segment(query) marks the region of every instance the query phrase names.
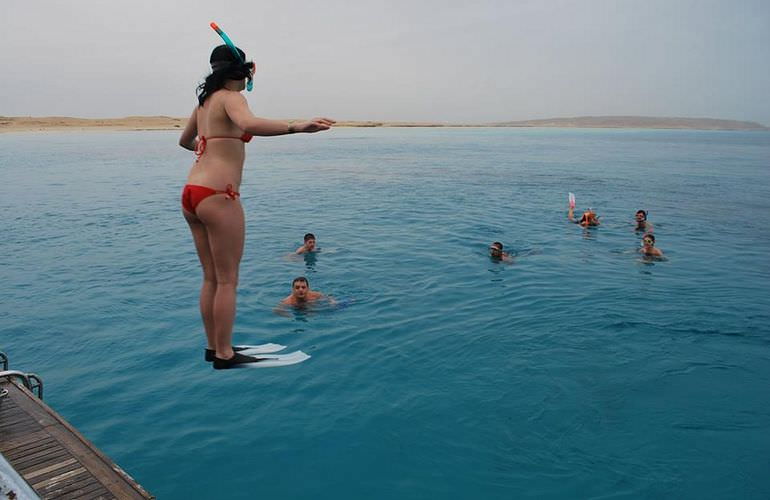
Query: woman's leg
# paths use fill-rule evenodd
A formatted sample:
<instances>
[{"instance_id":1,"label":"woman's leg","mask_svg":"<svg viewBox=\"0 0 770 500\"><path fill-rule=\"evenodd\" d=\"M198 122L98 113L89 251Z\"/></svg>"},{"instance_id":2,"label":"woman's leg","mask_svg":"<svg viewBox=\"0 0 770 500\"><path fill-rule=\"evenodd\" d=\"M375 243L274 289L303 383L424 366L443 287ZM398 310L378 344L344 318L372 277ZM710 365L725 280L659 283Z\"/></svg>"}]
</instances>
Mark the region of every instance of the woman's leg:
<instances>
[{"instance_id":1,"label":"woman's leg","mask_svg":"<svg viewBox=\"0 0 770 500\"><path fill-rule=\"evenodd\" d=\"M200 292L199 306L207 340L207 349L215 349L215 332L213 308L215 294L217 287L214 264L208 239L208 233L204 224L195 215L183 210L183 214L190 228L203 273L203 281Z\"/></svg>"},{"instance_id":2,"label":"woman's leg","mask_svg":"<svg viewBox=\"0 0 770 500\"><path fill-rule=\"evenodd\" d=\"M216 286L212 307L216 356L221 359L229 359L233 356L232 343L232 333L236 310L236 293L240 261L243 253L245 225L243 209L239 200L232 200L223 195L214 195L203 200L197 207L197 216L204 223L208 237L208 242L214 266Z\"/></svg>"}]
</instances>

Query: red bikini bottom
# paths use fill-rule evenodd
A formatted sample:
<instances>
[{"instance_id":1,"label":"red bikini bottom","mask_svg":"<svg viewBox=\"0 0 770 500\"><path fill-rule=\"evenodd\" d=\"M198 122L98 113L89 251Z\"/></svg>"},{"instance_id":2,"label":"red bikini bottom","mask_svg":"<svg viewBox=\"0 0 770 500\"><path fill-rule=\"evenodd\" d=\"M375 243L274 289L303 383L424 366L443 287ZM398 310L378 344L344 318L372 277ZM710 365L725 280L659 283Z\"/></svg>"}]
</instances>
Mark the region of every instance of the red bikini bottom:
<instances>
[{"instance_id":1,"label":"red bikini bottom","mask_svg":"<svg viewBox=\"0 0 770 500\"><path fill-rule=\"evenodd\" d=\"M181 198L182 207L187 211L194 214L199 203L204 199L215 194L226 194L229 199L234 200L241 195L237 192L233 191L232 184L227 184L225 191L217 190L204 186L188 184L184 186Z\"/></svg>"}]
</instances>

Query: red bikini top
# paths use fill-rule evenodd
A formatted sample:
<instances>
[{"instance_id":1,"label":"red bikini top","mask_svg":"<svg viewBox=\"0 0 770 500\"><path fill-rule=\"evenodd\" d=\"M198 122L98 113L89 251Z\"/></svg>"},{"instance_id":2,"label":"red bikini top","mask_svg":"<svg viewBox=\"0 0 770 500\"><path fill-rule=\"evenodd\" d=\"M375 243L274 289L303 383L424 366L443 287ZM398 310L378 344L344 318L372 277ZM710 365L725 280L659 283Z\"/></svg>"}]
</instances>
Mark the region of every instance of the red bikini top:
<instances>
[{"instance_id":1,"label":"red bikini top","mask_svg":"<svg viewBox=\"0 0 770 500\"><path fill-rule=\"evenodd\" d=\"M207 142L208 140L219 139L233 139L240 140L245 143L249 143L252 138L254 136L248 133L243 133L240 137L232 136L214 136L210 137L200 136L195 150L195 156L199 159L205 151Z\"/></svg>"}]
</instances>

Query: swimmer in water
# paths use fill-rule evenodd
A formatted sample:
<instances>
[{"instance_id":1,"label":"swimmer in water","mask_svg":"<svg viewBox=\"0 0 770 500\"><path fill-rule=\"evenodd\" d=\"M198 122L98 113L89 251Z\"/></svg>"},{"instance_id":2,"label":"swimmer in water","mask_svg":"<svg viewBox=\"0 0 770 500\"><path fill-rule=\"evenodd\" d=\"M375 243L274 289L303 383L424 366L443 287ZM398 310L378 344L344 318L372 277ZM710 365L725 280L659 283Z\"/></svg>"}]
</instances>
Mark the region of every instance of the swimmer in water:
<instances>
[{"instance_id":1,"label":"swimmer in water","mask_svg":"<svg viewBox=\"0 0 770 500\"><path fill-rule=\"evenodd\" d=\"M639 251L643 256L662 257L664 253L659 249L655 247L655 238L653 234L648 233L643 236L642 243L642 248L639 249Z\"/></svg>"},{"instance_id":2,"label":"swimmer in water","mask_svg":"<svg viewBox=\"0 0 770 500\"><path fill-rule=\"evenodd\" d=\"M304 241L303 245L296 250L295 254L301 254L308 253L316 251L316 236L312 233L306 233L304 236Z\"/></svg>"},{"instance_id":3,"label":"swimmer in water","mask_svg":"<svg viewBox=\"0 0 770 500\"><path fill-rule=\"evenodd\" d=\"M297 277L292 282L292 289L291 294L282 300L278 306L286 306L298 308L303 308L310 304L318 301L324 299L328 301L332 306L337 302L331 297L319 292L311 290L307 278L303 277Z\"/></svg>"},{"instance_id":4,"label":"swimmer in water","mask_svg":"<svg viewBox=\"0 0 770 500\"><path fill-rule=\"evenodd\" d=\"M495 261L509 262L513 262L513 257L508 253L503 250L503 244L500 242L493 242L489 248L489 254L491 259Z\"/></svg>"},{"instance_id":5,"label":"swimmer in water","mask_svg":"<svg viewBox=\"0 0 770 500\"><path fill-rule=\"evenodd\" d=\"M600 222L596 213L590 208L585 211L582 215L580 219L575 219L574 214L574 208L571 204L568 211L568 218L572 223L578 224L584 227L594 227L600 225Z\"/></svg>"},{"instance_id":6,"label":"swimmer in water","mask_svg":"<svg viewBox=\"0 0 770 500\"><path fill-rule=\"evenodd\" d=\"M653 225L647 221L647 212L641 209L636 212L635 217L635 231L641 231L647 233L653 233Z\"/></svg>"}]
</instances>

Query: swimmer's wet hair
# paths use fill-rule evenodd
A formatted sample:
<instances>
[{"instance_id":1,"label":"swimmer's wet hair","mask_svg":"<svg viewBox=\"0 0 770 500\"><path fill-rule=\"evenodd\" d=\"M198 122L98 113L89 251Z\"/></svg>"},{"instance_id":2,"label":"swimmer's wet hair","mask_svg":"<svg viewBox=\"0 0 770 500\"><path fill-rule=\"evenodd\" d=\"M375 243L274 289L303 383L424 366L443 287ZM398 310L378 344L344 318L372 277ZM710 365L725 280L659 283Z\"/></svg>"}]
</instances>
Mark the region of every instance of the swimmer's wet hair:
<instances>
[{"instance_id":1,"label":"swimmer's wet hair","mask_svg":"<svg viewBox=\"0 0 770 500\"><path fill-rule=\"evenodd\" d=\"M647 216L647 212L641 209L636 212L637 215L641 213L644 217L646 221Z\"/></svg>"},{"instance_id":2,"label":"swimmer's wet hair","mask_svg":"<svg viewBox=\"0 0 770 500\"><path fill-rule=\"evenodd\" d=\"M304 282L309 288L309 283L306 277L301 276L296 278L292 281L292 287L298 282Z\"/></svg>"},{"instance_id":3,"label":"swimmer's wet hair","mask_svg":"<svg viewBox=\"0 0 770 500\"><path fill-rule=\"evenodd\" d=\"M655 242L655 237L653 234L649 233L648 233L643 236L643 239L647 238L651 239L654 244Z\"/></svg>"},{"instance_id":4,"label":"swimmer's wet hair","mask_svg":"<svg viewBox=\"0 0 770 500\"><path fill-rule=\"evenodd\" d=\"M306 242L310 239L311 239L315 240L316 238L314 234L312 233L306 233L304 236L304 242Z\"/></svg>"},{"instance_id":5,"label":"swimmer's wet hair","mask_svg":"<svg viewBox=\"0 0 770 500\"><path fill-rule=\"evenodd\" d=\"M497 241L492 243L492 246L494 246L501 250L503 250L503 244L501 242Z\"/></svg>"},{"instance_id":6,"label":"swimmer's wet hair","mask_svg":"<svg viewBox=\"0 0 770 500\"><path fill-rule=\"evenodd\" d=\"M250 70L253 64L250 62L243 63L238 60L227 45L219 45L212 52L210 58L210 63L212 67L212 73L197 87L197 91L199 106L203 106L206 99L215 92L223 88L227 80L241 80L250 76ZM238 48L238 51L245 62L246 57L245 52Z\"/></svg>"}]
</instances>

